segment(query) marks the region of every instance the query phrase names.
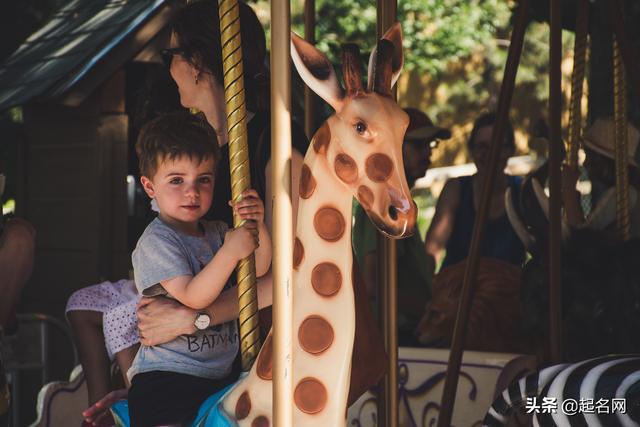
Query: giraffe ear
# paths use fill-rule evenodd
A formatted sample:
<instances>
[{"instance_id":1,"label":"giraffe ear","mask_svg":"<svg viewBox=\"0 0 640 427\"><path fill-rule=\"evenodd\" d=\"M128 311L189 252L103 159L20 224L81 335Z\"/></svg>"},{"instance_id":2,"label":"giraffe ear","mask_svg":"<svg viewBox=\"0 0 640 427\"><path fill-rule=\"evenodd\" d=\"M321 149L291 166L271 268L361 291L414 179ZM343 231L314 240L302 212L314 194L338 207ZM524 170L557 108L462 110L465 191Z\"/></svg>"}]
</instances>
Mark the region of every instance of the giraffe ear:
<instances>
[{"instance_id":1,"label":"giraffe ear","mask_svg":"<svg viewBox=\"0 0 640 427\"><path fill-rule=\"evenodd\" d=\"M382 38L391 42L394 46L391 65L392 78L391 79L391 87L393 87L397 81L402 70L403 66L402 32L400 23L396 22L387 31ZM378 47L376 46L372 51L369 59L368 70L368 83L370 87L374 79L374 72L376 68L375 64Z\"/></svg>"},{"instance_id":2,"label":"giraffe ear","mask_svg":"<svg viewBox=\"0 0 640 427\"><path fill-rule=\"evenodd\" d=\"M333 107L337 111L341 109L344 92L338 81L338 78L332 65L325 55L312 45L294 33L292 31L291 36L291 53L293 61L299 74L305 83L319 96Z\"/></svg>"}]
</instances>

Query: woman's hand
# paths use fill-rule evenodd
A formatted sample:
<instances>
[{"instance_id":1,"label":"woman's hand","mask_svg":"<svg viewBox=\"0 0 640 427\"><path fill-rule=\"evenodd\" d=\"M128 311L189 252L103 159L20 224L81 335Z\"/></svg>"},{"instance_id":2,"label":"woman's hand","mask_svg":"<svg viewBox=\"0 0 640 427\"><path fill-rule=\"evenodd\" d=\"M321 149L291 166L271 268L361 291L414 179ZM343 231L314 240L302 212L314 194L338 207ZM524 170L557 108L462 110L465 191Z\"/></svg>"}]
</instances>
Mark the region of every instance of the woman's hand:
<instances>
[{"instance_id":1,"label":"woman's hand","mask_svg":"<svg viewBox=\"0 0 640 427\"><path fill-rule=\"evenodd\" d=\"M138 326L140 336L140 340L143 345L152 346L166 343L184 334L193 334L196 330L194 323L197 311L185 306L174 300L167 298L153 297L155 298L142 298L137 306Z\"/></svg>"},{"instance_id":2,"label":"woman's hand","mask_svg":"<svg viewBox=\"0 0 640 427\"><path fill-rule=\"evenodd\" d=\"M98 427L105 427L112 426L114 422L110 409L113 404L119 400L127 398L128 393L128 389L119 389L111 392L82 412L82 415L88 424Z\"/></svg>"}]
</instances>

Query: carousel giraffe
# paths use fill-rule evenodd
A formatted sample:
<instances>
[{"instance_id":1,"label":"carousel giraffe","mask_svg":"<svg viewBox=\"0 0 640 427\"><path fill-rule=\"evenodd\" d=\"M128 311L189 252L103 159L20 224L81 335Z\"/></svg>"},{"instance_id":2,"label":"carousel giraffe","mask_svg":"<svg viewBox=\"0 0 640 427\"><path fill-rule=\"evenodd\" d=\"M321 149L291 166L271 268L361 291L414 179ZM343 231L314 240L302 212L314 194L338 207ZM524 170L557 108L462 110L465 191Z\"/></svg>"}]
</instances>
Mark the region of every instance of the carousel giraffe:
<instances>
[{"instance_id":1,"label":"carousel giraffe","mask_svg":"<svg viewBox=\"0 0 640 427\"><path fill-rule=\"evenodd\" d=\"M354 293L352 280L351 213L353 196L359 201L377 227L388 236L398 238L412 235L415 224L416 208L411 198L405 178L402 156L402 144L408 118L391 97L391 89L402 68L401 29L397 23L384 36L372 53L369 63L368 88L362 86L358 49L354 44L343 47L343 71L346 93L339 84L335 71L325 56L313 46L292 33L292 56L299 73L307 85L334 108L335 112L315 134L302 166L297 228L294 246L293 299L294 342L293 346L294 426L340 426L345 424L355 327ZM272 342L269 334L252 369L222 400L222 413L239 426L264 427L272 425Z\"/></svg>"}]
</instances>

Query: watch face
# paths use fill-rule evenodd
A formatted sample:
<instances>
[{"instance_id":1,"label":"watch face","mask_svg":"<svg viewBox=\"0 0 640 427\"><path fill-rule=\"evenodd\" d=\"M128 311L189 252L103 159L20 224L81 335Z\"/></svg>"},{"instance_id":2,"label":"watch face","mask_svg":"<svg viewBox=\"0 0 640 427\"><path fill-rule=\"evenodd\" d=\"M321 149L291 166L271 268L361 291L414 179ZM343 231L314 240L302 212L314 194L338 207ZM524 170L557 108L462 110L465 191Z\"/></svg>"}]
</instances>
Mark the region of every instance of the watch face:
<instances>
[{"instance_id":1,"label":"watch face","mask_svg":"<svg viewBox=\"0 0 640 427\"><path fill-rule=\"evenodd\" d=\"M194 323L197 329L199 330L203 330L209 327L210 321L210 317L206 314L201 313L197 316L195 321Z\"/></svg>"}]
</instances>

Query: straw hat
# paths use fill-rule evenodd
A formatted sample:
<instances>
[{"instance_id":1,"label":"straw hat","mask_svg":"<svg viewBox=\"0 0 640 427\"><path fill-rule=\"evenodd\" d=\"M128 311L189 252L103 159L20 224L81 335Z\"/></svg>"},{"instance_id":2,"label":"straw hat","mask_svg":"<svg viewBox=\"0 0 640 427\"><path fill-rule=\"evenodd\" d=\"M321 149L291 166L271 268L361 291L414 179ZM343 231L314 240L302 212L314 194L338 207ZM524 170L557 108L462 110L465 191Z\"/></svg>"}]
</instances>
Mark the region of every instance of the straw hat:
<instances>
[{"instance_id":1,"label":"straw hat","mask_svg":"<svg viewBox=\"0 0 640 427\"><path fill-rule=\"evenodd\" d=\"M615 123L612 117L597 119L594 123L585 133L582 138L584 145L590 149L598 153L611 159L615 159ZM638 151L638 145L640 141L640 132L631 124L627 122L627 140L628 158L629 164L637 167L640 154Z\"/></svg>"}]
</instances>

